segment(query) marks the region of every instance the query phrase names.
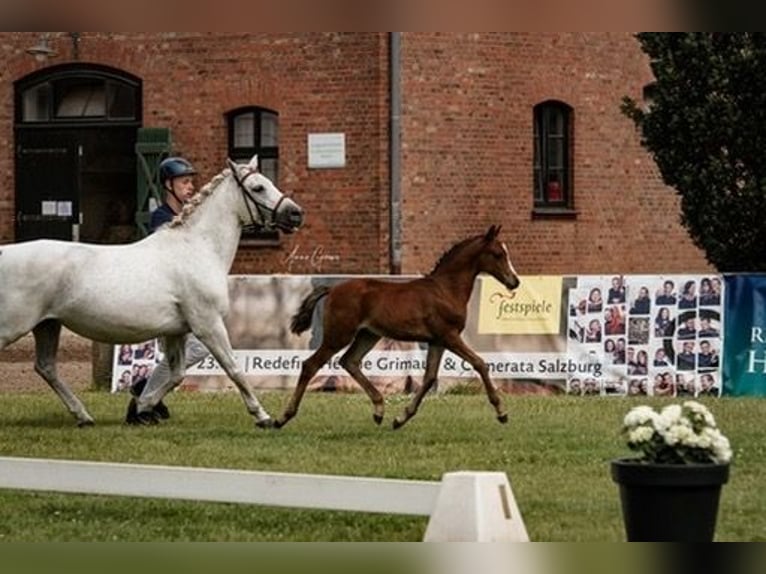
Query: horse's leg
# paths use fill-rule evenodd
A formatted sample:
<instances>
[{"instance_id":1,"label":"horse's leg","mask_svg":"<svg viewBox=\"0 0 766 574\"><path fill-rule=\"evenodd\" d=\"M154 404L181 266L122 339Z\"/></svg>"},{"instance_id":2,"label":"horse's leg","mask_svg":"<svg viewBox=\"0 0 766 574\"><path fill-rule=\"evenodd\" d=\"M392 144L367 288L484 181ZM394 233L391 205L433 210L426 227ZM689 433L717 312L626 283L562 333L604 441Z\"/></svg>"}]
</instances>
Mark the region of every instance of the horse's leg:
<instances>
[{"instance_id":1,"label":"horse's leg","mask_svg":"<svg viewBox=\"0 0 766 574\"><path fill-rule=\"evenodd\" d=\"M423 383L410 402L405 408L403 414L396 418L393 423L393 428L398 429L416 414L423 399L436 382L441 361L445 348L435 344L430 344L428 348L426 369L424 374Z\"/></svg>"},{"instance_id":2,"label":"horse's leg","mask_svg":"<svg viewBox=\"0 0 766 574\"><path fill-rule=\"evenodd\" d=\"M48 319L35 326L33 330L36 352L35 371L45 380L76 419L78 426L89 426L94 424L94 420L88 412L83 404L70 389L67 384L59 379L57 373L56 362L61 326L60 321Z\"/></svg>"},{"instance_id":3,"label":"horse's leg","mask_svg":"<svg viewBox=\"0 0 766 574\"><path fill-rule=\"evenodd\" d=\"M508 423L508 414L504 410L501 400L494 385L490 380L488 368L484 360L466 345L458 333L454 333L445 338L445 347L469 363L477 372L480 376L489 400L495 410L498 421L502 423Z\"/></svg>"},{"instance_id":4,"label":"horse's leg","mask_svg":"<svg viewBox=\"0 0 766 574\"><path fill-rule=\"evenodd\" d=\"M249 413L256 418L256 427L267 428L273 426L273 420L253 392L247 383L242 372L236 362L222 316L211 319L207 316L201 324L201 328L193 328L194 333L207 348L237 387Z\"/></svg>"},{"instance_id":5,"label":"horse's leg","mask_svg":"<svg viewBox=\"0 0 766 574\"><path fill-rule=\"evenodd\" d=\"M280 419L276 420L274 425L277 429L283 426L296 415L302 398L309 383L319 369L333 357L345 344L339 347L335 346L327 346L324 341L319 348L303 362L302 368L299 378L292 396Z\"/></svg>"},{"instance_id":6,"label":"horse's leg","mask_svg":"<svg viewBox=\"0 0 766 574\"><path fill-rule=\"evenodd\" d=\"M169 392L182 382L185 371L185 336L165 337L163 344L164 358L154 369L139 397L131 400L126 418L126 422L133 424L153 424L159 422L159 413L155 413L155 408Z\"/></svg>"},{"instance_id":7,"label":"horse's leg","mask_svg":"<svg viewBox=\"0 0 766 574\"><path fill-rule=\"evenodd\" d=\"M384 414L384 400L382 394L364 374L360 368L360 364L365 355L371 350L380 339L380 336L373 333L367 330L361 330L357 334L352 344L340 359L340 363L362 387L369 397L373 404L374 408L373 420L378 424L382 422Z\"/></svg>"}]
</instances>

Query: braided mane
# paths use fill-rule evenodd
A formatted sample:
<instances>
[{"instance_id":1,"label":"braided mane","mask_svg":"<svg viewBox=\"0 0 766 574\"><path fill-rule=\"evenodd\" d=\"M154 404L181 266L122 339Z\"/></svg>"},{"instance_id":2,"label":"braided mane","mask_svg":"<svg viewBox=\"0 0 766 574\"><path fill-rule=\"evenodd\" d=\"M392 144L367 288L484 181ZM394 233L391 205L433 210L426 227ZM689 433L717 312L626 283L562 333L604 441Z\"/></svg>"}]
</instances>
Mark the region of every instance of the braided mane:
<instances>
[{"instance_id":1,"label":"braided mane","mask_svg":"<svg viewBox=\"0 0 766 574\"><path fill-rule=\"evenodd\" d=\"M194 195L184 206L181 212L167 225L172 228L182 226L199 207L210 196L226 177L230 174L230 170L227 168L202 187L199 192Z\"/></svg>"}]
</instances>

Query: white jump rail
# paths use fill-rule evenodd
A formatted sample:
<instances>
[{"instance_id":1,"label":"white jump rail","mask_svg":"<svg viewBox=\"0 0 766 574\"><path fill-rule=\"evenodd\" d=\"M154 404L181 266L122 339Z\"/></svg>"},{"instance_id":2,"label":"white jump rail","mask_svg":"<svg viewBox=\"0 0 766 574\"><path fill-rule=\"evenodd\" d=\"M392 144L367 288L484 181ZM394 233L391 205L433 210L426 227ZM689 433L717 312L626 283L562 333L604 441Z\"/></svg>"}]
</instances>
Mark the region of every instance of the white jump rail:
<instances>
[{"instance_id":1,"label":"white jump rail","mask_svg":"<svg viewBox=\"0 0 766 574\"><path fill-rule=\"evenodd\" d=\"M446 473L441 482L221 469L11 457L0 457L0 488L86 494L178 499L199 501L238 503L299 508L431 516L425 539L436 541L528 540L527 536L505 474L492 472L464 472Z\"/></svg>"}]
</instances>

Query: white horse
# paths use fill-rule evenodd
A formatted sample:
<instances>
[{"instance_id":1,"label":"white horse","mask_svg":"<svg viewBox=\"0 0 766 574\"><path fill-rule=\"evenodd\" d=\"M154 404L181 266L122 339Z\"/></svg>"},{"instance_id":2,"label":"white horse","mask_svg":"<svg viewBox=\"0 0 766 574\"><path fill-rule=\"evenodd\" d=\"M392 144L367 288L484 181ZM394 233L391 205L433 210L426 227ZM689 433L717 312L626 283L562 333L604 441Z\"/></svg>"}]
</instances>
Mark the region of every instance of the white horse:
<instances>
[{"instance_id":1,"label":"white horse","mask_svg":"<svg viewBox=\"0 0 766 574\"><path fill-rule=\"evenodd\" d=\"M171 371L171 386L176 386L184 376L183 348L186 335L191 331L201 340L235 384L259 427L271 426L271 418L247 384L236 363L224 322L229 306L227 276L236 253L242 229L246 226L277 228L290 234L303 224L302 209L257 170L257 156L244 166L228 161L229 168L210 180L173 221L139 242L123 245L96 245L45 240L0 246L0 350L32 330L36 345L35 371L49 384L81 426L93 424L93 418L65 382L57 377L56 358L61 325L84 337L111 344L140 342L156 337L162 338ZM162 397L140 397L138 410L150 410Z\"/></svg>"}]
</instances>

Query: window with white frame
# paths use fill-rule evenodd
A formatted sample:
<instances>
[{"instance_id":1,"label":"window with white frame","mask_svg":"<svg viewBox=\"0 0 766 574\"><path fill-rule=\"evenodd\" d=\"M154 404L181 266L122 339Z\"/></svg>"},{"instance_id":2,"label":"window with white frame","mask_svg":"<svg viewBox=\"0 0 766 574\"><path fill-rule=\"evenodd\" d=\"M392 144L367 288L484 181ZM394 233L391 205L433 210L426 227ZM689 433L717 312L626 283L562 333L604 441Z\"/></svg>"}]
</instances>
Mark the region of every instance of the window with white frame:
<instances>
[{"instance_id":1,"label":"window with white frame","mask_svg":"<svg viewBox=\"0 0 766 574\"><path fill-rule=\"evenodd\" d=\"M260 171L278 186L279 165L279 150L278 115L275 111L255 106L250 106L230 111L226 114L228 134L228 155L233 161L245 163L249 161L254 155L258 155ZM272 244L280 240L279 232L275 230L263 230L244 234L242 239L260 241L268 244Z\"/></svg>"}]
</instances>

